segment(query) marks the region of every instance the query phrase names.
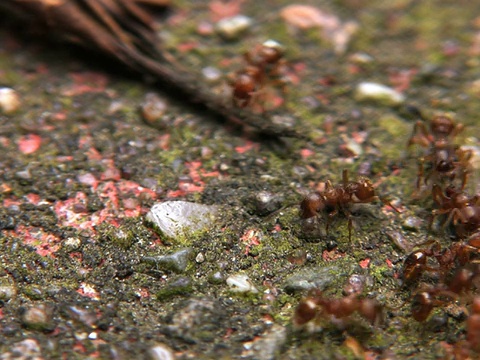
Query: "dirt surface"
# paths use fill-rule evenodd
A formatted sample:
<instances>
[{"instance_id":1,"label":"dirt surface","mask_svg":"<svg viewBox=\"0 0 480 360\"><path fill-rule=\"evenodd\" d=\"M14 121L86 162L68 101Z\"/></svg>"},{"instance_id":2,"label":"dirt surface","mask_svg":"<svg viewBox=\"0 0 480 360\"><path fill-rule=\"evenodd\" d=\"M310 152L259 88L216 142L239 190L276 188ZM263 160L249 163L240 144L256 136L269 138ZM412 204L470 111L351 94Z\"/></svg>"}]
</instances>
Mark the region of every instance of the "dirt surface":
<instances>
[{"instance_id":1,"label":"dirt surface","mask_svg":"<svg viewBox=\"0 0 480 360\"><path fill-rule=\"evenodd\" d=\"M342 22L355 21L358 27L342 53L338 37L329 35L317 25L304 29L280 15L290 1L179 1L158 27L163 46L179 64L228 99L229 77L244 65L243 53L270 38L284 45L289 85L285 94L272 84L266 99L266 111L278 112L280 121L297 118L296 127L305 129L310 140L270 138L231 120L220 119L180 94L85 50L23 34L12 24L0 29L0 85L14 89L22 101L16 112L0 115L0 334L1 359L143 359L359 359L450 358L455 345L464 340L471 291L454 301L444 300L423 323L411 317L411 298L424 283L439 284L438 274L425 274L418 285L401 286L402 260L418 245L432 238L448 248L456 232L439 226L430 231L428 219L434 206L428 190L417 195L417 156L425 151L420 147L406 148L420 109L429 118L437 113L448 113L466 128L454 141L473 150L472 169L466 189L471 194L479 191L480 5L473 1L349 1L304 2ZM318 228L310 229L300 220L298 206L304 196L329 180L339 184L343 168L353 177L369 176L379 194L400 210L399 214L379 201L353 208L353 232L349 240L348 220L341 213L334 218L326 235L322 218ZM340 322L321 316L314 326L297 328L291 324L294 310L311 285L322 289L326 297L341 298L349 281L361 283L359 297L376 298L384 307L384 323L373 326L355 314ZM152 204L169 200L184 200L222 207L222 216L208 229L168 239L144 219ZM406 96L400 105L378 100L360 101L355 94L361 82L381 83ZM227 40L214 29L219 19L240 13L252 20L247 30ZM239 274L247 276L252 287L240 293L226 283ZM152 102L161 115L146 118L139 110ZM301 21L319 21L311 8ZM157 260L164 254L169 261Z\"/></svg>"}]
</instances>

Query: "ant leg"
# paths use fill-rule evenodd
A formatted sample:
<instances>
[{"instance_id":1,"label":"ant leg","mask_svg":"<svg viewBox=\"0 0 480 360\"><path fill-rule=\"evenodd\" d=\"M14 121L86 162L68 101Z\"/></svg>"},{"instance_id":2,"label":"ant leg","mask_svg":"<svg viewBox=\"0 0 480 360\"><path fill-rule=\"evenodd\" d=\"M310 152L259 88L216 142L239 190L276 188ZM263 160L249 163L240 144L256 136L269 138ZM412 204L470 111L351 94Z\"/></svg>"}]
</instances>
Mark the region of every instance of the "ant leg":
<instances>
[{"instance_id":1,"label":"ant leg","mask_svg":"<svg viewBox=\"0 0 480 360\"><path fill-rule=\"evenodd\" d=\"M342 174L342 182L344 187L348 186L347 185L349 180L348 171L347 169L343 169Z\"/></svg>"},{"instance_id":2,"label":"ant leg","mask_svg":"<svg viewBox=\"0 0 480 360\"><path fill-rule=\"evenodd\" d=\"M395 212L400 213L401 213L391 202L386 199L382 197L378 197L376 196L372 198L371 201L374 201L378 199L385 205L386 205L392 208ZM370 202L369 200L368 202Z\"/></svg>"},{"instance_id":3,"label":"ant leg","mask_svg":"<svg viewBox=\"0 0 480 360\"><path fill-rule=\"evenodd\" d=\"M408 147L414 144L418 144L422 146L423 147L428 147L428 146L431 142L429 138L429 133L427 128L426 127L424 122L420 120L417 120L416 124L415 122L414 130L409 140L407 145Z\"/></svg>"},{"instance_id":4,"label":"ant leg","mask_svg":"<svg viewBox=\"0 0 480 360\"><path fill-rule=\"evenodd\" d=\"M477 251L477 252L480 251L480 230L477 230L476 232L469 236L468 241L468 245L478 250Z\"/></svg>"},{"instance_id":5,"label":"ant leg","mask_svg":"<svg viewBox=\"0 0 480 360\"><path fill-rule=\"evenodd\" d=\"M455 208L451 210L449 215L447 219L444 223L443 227L445 227L450 223L453 221L454 226L458 224L459 223L465 223L468 221L467 220L460 210L456 208Z\"/></svg>"},{"instance_id":6,"label":"ant leg","mask_svg":"<svg viewBox=\"0 0 480 360\"><path fill-rule=\"evenodd\" d=\"M451 215L452 217L451 210L452 209L434 209L436 210L432 210L432 216L429 223L429 229L431 230L434 221L438 216L449 213L450 211L450 214L446 220L442 222L442 227L445 228L452 220ZM455 209L453 210L457 210L459 209Z\"/></svg>"},{"instance_id":7,"label":"ant leg","mask_svg":"<svg viewBox=\"0 0 480 360\"><path fill-rule=\"evenodd\" d=\"M462 124L457 124L449 136L450 136L451 140L452 139L457 135L464 130L464 125Z\"/></svg>"},{"instance_id":8,"label":"ant leg","mask_svg":"<svg viewBox=\"0 0 480 360\"><path fill-rule=\"evenodd\" d=\"M347 216L348 222L348 226L349 238L349 242L351 242L351 238L353 225L352 214L348 211L345 208L344 211L346 218Z\"/></svg>"},{"instance_id":9,"label":"ant leg","mask_svg":"<svg viewBox=\"0 0 480 360\"><path fill-rule=\"evenodd\" d=\"M461 189L462 190L465 188L467 181L468 176L471 171L470 165L470 161L473 156L473 151L471 150L459 150L459 164L461 164L461 182L462 180Z\"/></svg>"},{"instance_id":10,"label":"ant leg","mask_svg":"<svg viewBox=\"0 0 480 360\"><path fill-rule=\"evenodd\" d=\"M349 242L351 242L352 229L353 225L353 221L351 217L349 215L348 220L348 224L349 238Z\"/></svg>"},{"instance_id":11,"label":"ant leg","mask_svg":"<svg viewBox=\"0 0 480 360\"><path fill-rule=\"evenodd\" d=\"M423 179L424 181L424 163L425 159L423 157L419 159L418 166L417 177L417 181L416 185L417 189L420 189L422 181Z\"/></svg>"},{"instance_id":12,"label":"ant leg","mask_svg":"<svg viewBox=\"0 0 480 360\"><path fill-rule=\"evenodd\" d=\"M328 235L330 224L334 217L338 214L338 210L336 209L329 213L328 214L328 215L326 223L326 234L328 237Z\"/></svg>"},{"instance_id":13,"label":"ant leg","mask_svg":"<svg viewBox=\"0 0 480 360\"><path fill-rule=\"evenodd\" d=\"M329 180L328 179L325 183L325 191L328 190L333 189L334 187L331 181Z\"/></svg>"}]
</instances>

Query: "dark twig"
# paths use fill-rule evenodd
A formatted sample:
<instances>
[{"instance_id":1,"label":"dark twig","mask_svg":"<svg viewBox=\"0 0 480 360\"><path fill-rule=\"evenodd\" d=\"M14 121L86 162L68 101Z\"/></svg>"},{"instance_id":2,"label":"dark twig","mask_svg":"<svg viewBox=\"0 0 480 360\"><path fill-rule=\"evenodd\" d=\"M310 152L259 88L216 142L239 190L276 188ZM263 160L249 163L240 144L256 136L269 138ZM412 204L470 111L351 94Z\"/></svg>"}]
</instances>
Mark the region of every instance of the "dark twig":
<instances>
[{"instance_id":1,"label":"dark twig","mask_svg":"<svg viewBox=\"0 0 480 360\"><path fill-rule=\"evenodd\" d=\"M293 137L307 139L305 135L290 127L283 126L274 122L270 113L260 114L253 113L247 109L239 108L230 103L221 95L213 93L210 88L204 85L193 72L187 71L170 61L168 57L164 52L153 28L153 19L141 4L158 7L167 5L168 0L12 0L7 3L3 2L2 7L15 11L21 15L27 15L41 21L55 34L61 34L70 41L80 43L85 46L105 53L119 60L134 70L152 75L157 78L172 85L187 94L192 102L202 103L216 113L227 118L234 118L266 134L282 137Z\"/></svg>"}]
</instances>

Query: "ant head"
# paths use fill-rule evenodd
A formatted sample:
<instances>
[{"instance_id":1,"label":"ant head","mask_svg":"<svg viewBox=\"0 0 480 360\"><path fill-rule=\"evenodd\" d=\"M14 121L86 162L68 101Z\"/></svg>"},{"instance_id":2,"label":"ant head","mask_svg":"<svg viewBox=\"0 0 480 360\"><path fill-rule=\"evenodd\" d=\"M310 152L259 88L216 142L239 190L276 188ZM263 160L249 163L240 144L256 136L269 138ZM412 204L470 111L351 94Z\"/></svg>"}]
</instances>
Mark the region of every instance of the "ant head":
<instances>
[{"instance_id":1,"label":"ant head","mask_svg":"<svg viewBox=\"0 0 480 360\"><path fill-rule=\"evenodd\" d=\"M416 294L412 300L412 315L414 319L420 322L425 321L432 310L434 306L434 302L432 297L428 291L424 291Z\"/></svg>"},{"instance_id":2,"label":"ant head","mask_svg":"<svg viewBox=\"0 0 480 360\"><path fill-rule=\"evenodd\" d=\"M245 68L242 72L242 74L248 75L256 81L259 81L261 78L263 74L261 69L255 66L247 65Z\"/></svg>"},{"instance_id":3,"label":"ant head","mask_svg":"<svg viewBox=\"0 0 480 360\"><path fill-rule=\"evenodd\" d=\"M458 192L460 193L456 193L453 199L454 201L454 207L457 208L464 208L469 205L470 201L470 199L467 194L466 194L462 192Z\"/></svg>"},{"instance_id":4,"label":"ant head","mask_svg":"<svg viewBox=\"0 0 480 360\"><path fill-rule=\"evenodd\" d=\"M451 134L455 128L455 124L451 117L450 117L446 115L438 115L431 120L431 129L433 134L440 137L445 137Z\"/></svg>"},{"instance_id":5,"label":"ant head","mask_svg":"<svg viewBox=\"0 0 480 360\"><path fill-rule=\"evenodd\" d=\"M365 178L360 178L358 181L358 185L355 194L360 200L363 200L371 198L375 196L375 191L373 185L369 179Z\"/></svg>"},{"instance_id":6,"label":"ant head","mask_svg":"<svg viewBox=\"0 0 480 360\"><path fill-rule=\"evenodd\" d=\"M259 52L265 63L272 64L276 63L283 56L284 52L284 47L279 43L273 40L268 40L263 43Z\"/></svg>"},{"instance_id":7,"label":"ant head","mask_svg":"<svg viewBox=\"0 0 480 360\"><path fill-rule=\"evenodd\" d=\"M325 208L324 200L320 193L314 192L307 195L301 203L300 206L300 218L307 219L315 216Z\"/></svg>"}]
</instances>

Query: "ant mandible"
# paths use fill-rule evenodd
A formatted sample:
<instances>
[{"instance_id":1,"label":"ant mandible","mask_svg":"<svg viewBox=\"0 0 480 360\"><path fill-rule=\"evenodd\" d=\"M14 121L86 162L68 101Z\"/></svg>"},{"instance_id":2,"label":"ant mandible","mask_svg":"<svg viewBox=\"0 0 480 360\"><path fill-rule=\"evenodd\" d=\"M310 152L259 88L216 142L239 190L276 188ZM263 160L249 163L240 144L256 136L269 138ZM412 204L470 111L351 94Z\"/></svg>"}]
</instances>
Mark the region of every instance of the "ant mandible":
<instances>
[{"instance_id":1,"label":"ant mandible","mask_svg":"<svg viewBox=\"0 0 480 360\"><path fill-rule=\"evenodd\" d=\"M396 211L399 211L385 200L380 198L375 194L375 190L372 183L368 178L362 177L355 181L349 181L347 169L342 171L342 182L334 187L329 179L326 183L324 191L318 192L313 192L307 195L300 204L300 218L307 219L316 216L321 212L325 211L328 217L326 223L326 229L327 235L331 220L341 211L348 219L349 240L351 240L352 227L353 225L352 216L348 208L351 204L370 203L379 199L386 204L390 206Z\"/></svg>"}]
</instances>

